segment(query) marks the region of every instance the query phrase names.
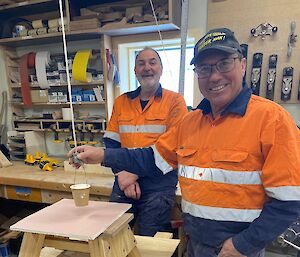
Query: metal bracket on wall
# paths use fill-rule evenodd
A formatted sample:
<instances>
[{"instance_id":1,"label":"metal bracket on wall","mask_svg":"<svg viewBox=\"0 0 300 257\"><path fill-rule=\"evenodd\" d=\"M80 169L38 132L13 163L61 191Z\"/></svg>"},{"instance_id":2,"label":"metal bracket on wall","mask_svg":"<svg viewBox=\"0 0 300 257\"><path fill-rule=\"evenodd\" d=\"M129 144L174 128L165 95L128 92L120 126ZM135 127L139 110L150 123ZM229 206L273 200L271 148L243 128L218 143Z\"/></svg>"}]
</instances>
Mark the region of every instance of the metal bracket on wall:
<instances>
[{"instance_id":1,"label":"metal bracket on wall","mask_svg":"<svg viewBox=\"0 0 300 257\"><path fill-rule=\"evenodd\" d=\"M255 28L252 28L250 32L251 32L251 35L255 37L259 36L262 38L260 39L265 39L265 36L271 36L278 31L278 27L277 26L273 26L269 23L265 22L267 23L262 23Z\"/></svg>"},{"instance_id":2,"label":"metal bracket on wall","mask_svg":"<svg viewBox=\"0 0 300 257\"><path fill-rule=\"evenodd\" d=\"M296 46L295 45L296 40L297 42L297 35L295 33L296 26L296 22L294 21L292 21L290 25L290 31L291 29L288 39L288 45L287 56L290 57L292 53L292 47Z\"/></svg>"}]
</instances>

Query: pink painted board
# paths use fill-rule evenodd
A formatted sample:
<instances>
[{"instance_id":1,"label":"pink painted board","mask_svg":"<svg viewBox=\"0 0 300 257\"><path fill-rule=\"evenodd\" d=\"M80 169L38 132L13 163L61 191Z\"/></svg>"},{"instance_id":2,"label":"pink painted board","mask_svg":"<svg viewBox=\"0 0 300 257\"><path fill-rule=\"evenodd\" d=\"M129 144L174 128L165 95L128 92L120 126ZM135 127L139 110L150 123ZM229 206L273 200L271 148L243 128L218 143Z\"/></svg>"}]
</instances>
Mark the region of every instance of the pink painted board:
<instances>
[{"instance_id":1,"label":"pink painted board","mask_svg":"<svg viewBox=\"0 0 300 257\"><path fill-rule=\"evenodd\" d=\"M73 199L62 199L56 203L41 210L21 220L10 227L11 230L50 235L67 237L71 239L84 241L93 240L106 230L109 226L126 212L132 206L129 204L113 203L109 202L93 201L89 201L88 206L80 207L76 207Z\"/></svg>"}]
</instances>

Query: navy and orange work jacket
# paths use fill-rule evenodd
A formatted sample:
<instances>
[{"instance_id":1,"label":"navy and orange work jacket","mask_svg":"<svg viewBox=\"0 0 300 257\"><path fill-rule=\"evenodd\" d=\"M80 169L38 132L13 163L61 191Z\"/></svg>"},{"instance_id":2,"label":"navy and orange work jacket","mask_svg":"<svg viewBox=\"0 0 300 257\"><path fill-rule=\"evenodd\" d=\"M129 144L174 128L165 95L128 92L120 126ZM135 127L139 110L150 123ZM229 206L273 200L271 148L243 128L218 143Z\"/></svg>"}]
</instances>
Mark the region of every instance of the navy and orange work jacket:
<instances>
[{"instance_id":1,"label":"navy and orange work jacket","mask_svg":"<svg viewBox=\"0 0 300 257\"><path fill-rule=\"evenodd\" d=\"M104 136L104 141L107 148L116 148L120 147L131 148L137 148L148 147L154 144L160 136L174 126L177 126L187 112L186 104L183 97L179 94L169 90L163 89L160 85L154 96L150 98L148 102L144 108L142 108L139 96L141 88L122 95L116 99L114 104L111 118ZM167 190L176 187L178 179L176 173L171 173L167 176L164 177L162 173L160 178L152 179L140 179L139 182L142 192L143 193L161 190Z\"/></svg>"},{"instance_id":2,"label":"navy and orange work jacket","mask_svg":"<svg viewBox=\"0 0 300 257\"><path fill-rule=\"evenodd\" d=\"M232 237L234 245L243 255L254 253L263 248L300 216L300 134L290 115L281 107L275 103L255 95L251 95L251 91L245 84L243 89L234 101L216 119L212 118L210 105L208 100L204 99L195 111L188 114L179 125L163 135L159 139L151 148L127 151L123 150L113 153L105 151L105 165L110 166L116 162L116 156L124 160L118 168L124 168L140 176L147 175L150 159L164 175L178 167L179 180L182 194L182 210L184 214L185 228L193 239L218 248L227 239ZM151 176L157 176L155 171Z\"/></svg>"}]
</instances>

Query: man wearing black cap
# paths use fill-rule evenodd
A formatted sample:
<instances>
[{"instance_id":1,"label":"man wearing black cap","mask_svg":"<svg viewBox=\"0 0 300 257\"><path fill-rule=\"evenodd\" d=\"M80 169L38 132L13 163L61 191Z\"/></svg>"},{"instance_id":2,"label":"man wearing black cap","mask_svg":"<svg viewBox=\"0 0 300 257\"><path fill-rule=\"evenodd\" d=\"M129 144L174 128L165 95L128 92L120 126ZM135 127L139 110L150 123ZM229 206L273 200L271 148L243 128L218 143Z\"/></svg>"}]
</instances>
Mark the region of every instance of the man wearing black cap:
<instances>
[{"instance_id":1,"label":"man wearing black cap","mask_svg":"<svg viewBox=\"0 0 300 257\"><path fill-rule=\"evenodd\" d=\"M188 249L188 257L239 257L244 256L259 257L264 256L264 247L279 235L294 221L300 216L300 143L299 132L290 115L281 107L275 103L251 94L251 90L243 81L246 63L241 53L241 48L232 31L225 28L210 30L196 45L192 62L195 66L200 91L205 97L194 111L185 116L180 125L167 132L150 148L136 149L105 149L82 146L77 148L79 159L86 163L101 163L106 166L116 166L140 177L152 177L171 172L177 167L182 195L182 210L185 230L189 236ZM120 178L124 186L131 183L129 177Z\"/></svg>"}]
</instances>

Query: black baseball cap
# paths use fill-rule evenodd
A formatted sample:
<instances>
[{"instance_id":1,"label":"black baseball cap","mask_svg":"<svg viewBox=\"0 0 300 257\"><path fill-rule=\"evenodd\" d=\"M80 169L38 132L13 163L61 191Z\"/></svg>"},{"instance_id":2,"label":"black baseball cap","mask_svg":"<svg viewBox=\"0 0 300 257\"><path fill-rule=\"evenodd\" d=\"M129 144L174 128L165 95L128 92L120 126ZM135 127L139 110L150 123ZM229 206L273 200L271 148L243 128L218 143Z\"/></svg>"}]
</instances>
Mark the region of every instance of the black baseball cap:
<instances>
[{"instance_id":1,"label":"black baseball cap","mask_svg":"<svg viewBox=\"0 0 300 257\"><path fill-rule=\"evenodd\" d=\"M205 36L200 39L197 43L194 48L194 56L190 63L191 65L194 64L199 57L209 50L217 50L225 52L231 54L238 53L242 54L242 51L239 43L235 37L233 32L230 29L226 28L217 28L211 30L207 32Z\"/></svg>"}]
</instances>

